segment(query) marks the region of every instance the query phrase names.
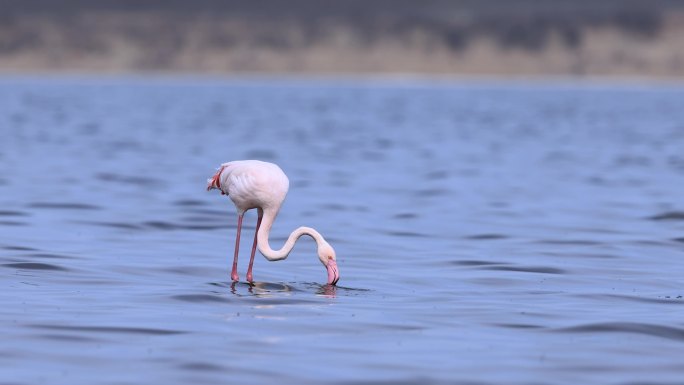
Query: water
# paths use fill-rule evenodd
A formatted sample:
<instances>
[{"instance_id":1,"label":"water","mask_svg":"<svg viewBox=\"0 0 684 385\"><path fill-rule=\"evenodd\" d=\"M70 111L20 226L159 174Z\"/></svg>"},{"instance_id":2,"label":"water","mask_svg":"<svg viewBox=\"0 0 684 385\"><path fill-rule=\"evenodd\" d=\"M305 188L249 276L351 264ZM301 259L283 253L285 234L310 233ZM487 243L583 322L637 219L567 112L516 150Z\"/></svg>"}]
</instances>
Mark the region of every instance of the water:
<instances>
[{"instance_id":1,"label":"water","mask_svg":"<svg viewBox=\"0 0 684 385\"><path fill-rule=\"evenodd\" d=\"M268 383L329 384L556 383L672 383L684 377L684 108L684 89L676 86L654 86L497 83L374 82L321 80L119 79L72 78L0 79L0 384ZM342 277L337 288L325 286L326 275L309 238L302 239L286 261L270 263L257 256L254 286L229 281L236 217L228 198L204 191L207 179L221 162L247 157L277 162L291 178L291 190L274 227L273 242L277 246L299 225L315 226L336 248ZM256 216L247 214L239 272L244 279Z\"/></svg>"}]
</instances>

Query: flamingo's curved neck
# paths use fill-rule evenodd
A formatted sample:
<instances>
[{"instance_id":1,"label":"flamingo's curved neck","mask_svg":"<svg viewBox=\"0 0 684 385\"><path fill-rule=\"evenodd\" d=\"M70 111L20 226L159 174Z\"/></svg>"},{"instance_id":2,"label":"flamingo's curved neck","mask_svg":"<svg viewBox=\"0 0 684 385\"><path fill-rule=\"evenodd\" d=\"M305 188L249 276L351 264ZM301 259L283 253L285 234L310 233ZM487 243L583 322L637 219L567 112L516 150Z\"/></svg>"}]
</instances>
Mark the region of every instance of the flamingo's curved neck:
<instances>
[{"instance_id":1,"label":"flamingo's curved neck","mask_svg":"<svg viewBox=\"0 0 684 385\"><path fill-rule=\"evenodd\" d=\"M292 250L298 238L304 235L310 235L316 242L317 246L326 242L320 233L318 233L315 229L308 227L299 227L291 233L283 246L278 250L273 250L269 243L269 234L278 211L267 210L263 210L263 216L261 224L257 234L257 242L259 251L270 261L275 261L285 259Z\"/></svg>"}]
</instances>

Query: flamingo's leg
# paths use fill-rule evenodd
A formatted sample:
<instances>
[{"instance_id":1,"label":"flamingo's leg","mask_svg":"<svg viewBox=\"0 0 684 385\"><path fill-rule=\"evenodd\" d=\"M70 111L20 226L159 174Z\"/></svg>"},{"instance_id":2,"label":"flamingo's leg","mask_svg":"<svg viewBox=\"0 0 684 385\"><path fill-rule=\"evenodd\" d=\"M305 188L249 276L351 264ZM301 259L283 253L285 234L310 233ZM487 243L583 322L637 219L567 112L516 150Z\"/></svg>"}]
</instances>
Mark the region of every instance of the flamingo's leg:
<instances>
[{"instance_id":1,"label":"flamingo's leg","mask_svg":"<svg viewBox=\"0 0 684 385\"><path fill-rule=\"evenodd\" d=\"M236 240L235 246L234 259L232 267L231 278L234 281L239 281L239 277L237 271L238 256L239 250L240 238L243 216L245 214L239 214L238 218L238 222Z\"/></svg>"},{"instance_id":2,"label":"flamingo's leg","mask_svg":"<svg viewBox=\"0 0 684 385\"><path fill-rule=\"evenodd\" d=\"M249 265L247 273L247 277L246 277L248 282L253 282L253 276L252 271L257 244L257 236L262 220L263 214L263 210L258 209L258 218L254 238Z\"/></svg>"}]
</instances>

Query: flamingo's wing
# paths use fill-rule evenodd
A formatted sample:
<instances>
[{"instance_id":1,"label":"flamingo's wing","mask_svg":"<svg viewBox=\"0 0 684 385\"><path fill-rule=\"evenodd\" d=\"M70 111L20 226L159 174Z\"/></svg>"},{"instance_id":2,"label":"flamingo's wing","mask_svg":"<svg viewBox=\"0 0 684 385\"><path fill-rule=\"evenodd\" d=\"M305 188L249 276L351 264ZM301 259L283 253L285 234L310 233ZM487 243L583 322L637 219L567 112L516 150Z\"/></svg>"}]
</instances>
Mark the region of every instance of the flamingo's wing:
<instances>
[{"instance_id":1,"label":"flamingo's wing","mask_svg":"<svg viewBox=\"0 0 684 385\"><path fill-rule=\"evenodd\" d=\"M250 160L234 161L222 164L220 169L208 182L208 189L216 188L221 190L223 194L229 195L239 210L247 210L253 208L279 207L284 199L289 186L289 181L280 168L270 163Z\"/></svg>"},{"instance_id":2,"label":"flamingo's wing","mask_svg":"<svg viewBox=\"0 0 684 385\"><path fill-rule=\"evenodd\" d=\"M251 194L256 193L259 189L255 184L254 176L255 170L245 161L234 161L223 163L217 171L211 178L207 180L207 190L217 189L221 190L222 194L234 196L247 197Z\"/></svg>"}]
</instances>

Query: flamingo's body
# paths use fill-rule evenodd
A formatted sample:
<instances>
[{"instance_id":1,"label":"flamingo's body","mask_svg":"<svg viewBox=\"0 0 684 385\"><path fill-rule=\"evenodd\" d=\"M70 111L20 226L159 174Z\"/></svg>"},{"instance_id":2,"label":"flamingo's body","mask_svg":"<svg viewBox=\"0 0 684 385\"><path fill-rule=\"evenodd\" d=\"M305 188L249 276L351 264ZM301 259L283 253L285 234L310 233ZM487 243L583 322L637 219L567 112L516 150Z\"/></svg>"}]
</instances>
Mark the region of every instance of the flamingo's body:
<instances>
[{"instance_id":1,"label":"flamingo's body","mask_svg":"<svg viewBox=\"0 0 684 385\"><path fill-rule=\"evenodd\" d=\"M316 230L306 227L300 227L291 233L283 247L278 250L274 250L270 247L268 238L270 230L289 189L289 180L282 170L275 164L254 160L224 162L213 177L209 179L207 189L219 189L223 194L228 195L235 205L238 213L238 224L233 265L231 274L231 278L236 282L239 278L237 271L237 264L241 229L244 213L248 210L256 208L258 212L258 220L247 275L247 281L253 282L252 268L257 247L263 256L271 261L286 259L297 239L303 235L310 235L317 243L319 260L326 266L328 273L328 283L335 285L339 279L339 273L337 268L335 251Z\"/></svg>"}]
</instances>

